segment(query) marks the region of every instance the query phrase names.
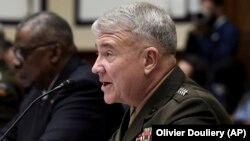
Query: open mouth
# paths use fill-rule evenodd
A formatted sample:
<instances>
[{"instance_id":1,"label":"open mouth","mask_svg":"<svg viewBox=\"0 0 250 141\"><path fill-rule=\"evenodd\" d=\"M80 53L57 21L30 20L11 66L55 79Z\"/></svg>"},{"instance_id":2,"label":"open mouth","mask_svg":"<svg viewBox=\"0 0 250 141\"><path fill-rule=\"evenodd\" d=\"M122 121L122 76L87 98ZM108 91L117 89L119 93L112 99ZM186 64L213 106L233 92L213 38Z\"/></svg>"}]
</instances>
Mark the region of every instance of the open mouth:
<instances>
[{"instance_id":1,"label":"open mouth","mask_svg":"<svg viewBox=\"0 0 250 141\"><path fill-rule=\"evenodd\" d=\"M103 85L104 87L112 83L108 82L103 82Z\"/></svg>"}]
</instances>

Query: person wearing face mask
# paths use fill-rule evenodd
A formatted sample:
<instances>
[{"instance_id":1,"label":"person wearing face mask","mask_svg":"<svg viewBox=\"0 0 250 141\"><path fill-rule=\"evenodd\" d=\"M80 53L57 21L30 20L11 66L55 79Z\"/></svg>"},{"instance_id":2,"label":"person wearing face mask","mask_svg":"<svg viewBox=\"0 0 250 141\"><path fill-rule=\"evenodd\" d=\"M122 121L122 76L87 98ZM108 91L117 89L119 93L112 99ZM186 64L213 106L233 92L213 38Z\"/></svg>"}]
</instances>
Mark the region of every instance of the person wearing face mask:
<instances>
[{"instance_id":1,"label":"person wearing face mask","mask_svg":"<svg viewBox=\"0 0 250 141\"><path fill-rule=\"evenodd\" d=\"M201 0L201 12L194 16L195 30L189 34L192 34L187 43L186 52L194 53L200 56L205 59L208 65L212 65L219 61L232 56L236 53L237 45L239 41L239 32L237 28L227 18L224 14L222 6L223 6L223 0Z\"/></svg>"},{"instance_id":2,"label":"person wearing face mask","mask_svg":"<svg viewBox=\"0 0 250 141\"><path fill-rule=\"evenodd\" d=\"M237 104L244 90L244 79L242 74L244 74L244 65L235 58L237 51L240 35L238 28L224 15L223 7L224 1L222 0L201 0L201 12L194 16L193 21L194 21L195 29L189 34L185 50L184 51L201 57L205 62L209 69L210 83L211 84L210 88L214 95L223 103L227 110L230 114L234 111Z\"/></svg>"}]
</instances>

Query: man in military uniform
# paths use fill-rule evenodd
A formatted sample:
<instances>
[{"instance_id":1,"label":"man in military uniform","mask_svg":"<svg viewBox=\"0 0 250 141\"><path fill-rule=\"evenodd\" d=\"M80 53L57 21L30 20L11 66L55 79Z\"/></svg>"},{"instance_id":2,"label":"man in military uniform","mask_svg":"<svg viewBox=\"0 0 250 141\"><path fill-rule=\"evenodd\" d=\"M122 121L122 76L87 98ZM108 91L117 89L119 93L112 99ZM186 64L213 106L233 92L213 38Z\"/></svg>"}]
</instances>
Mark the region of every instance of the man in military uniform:
<instances>
[{"instance_id":1,"label":"man in military uniform","mask_svg":"<svg viewBox=\"0 0 250 141\"><path fill-rule=\"evenodd\" d=\"M125 115L120 127L110 140L112 141L125 141L140 140L142 133L150 133L150 129L154 124L169 125L198 124L231 124L232 122L229 115L217 100L207 91L203 89L190 79L186 78L184 74L176 64L176 51L177 41L175 25L168 14L163 10L151 4L142 2L138 2L119 7L106 13L95 21L92 26L92 31L97 35L96 44L98 52L98 57L91 71L98 74L102 83L102 91L104 91L104 99L107 104L116 103L123 103L129 105L130 108Z\"/></svg>"}]
</instances>

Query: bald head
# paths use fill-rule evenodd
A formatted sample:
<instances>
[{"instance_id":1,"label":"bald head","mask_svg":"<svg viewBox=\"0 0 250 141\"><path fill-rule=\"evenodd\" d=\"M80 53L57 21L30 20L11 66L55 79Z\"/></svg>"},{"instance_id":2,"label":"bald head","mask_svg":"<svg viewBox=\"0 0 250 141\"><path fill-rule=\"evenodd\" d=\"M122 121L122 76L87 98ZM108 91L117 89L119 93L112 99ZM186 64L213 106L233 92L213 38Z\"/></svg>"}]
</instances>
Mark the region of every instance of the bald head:
<instances>
[{"instance_id":1,"label":"bald head","mask_svg":"<svg viewBox=\"0 0 250 141\"><path fill-rule=\"evenodd\" d=\"M69 25L64 19L57 15L53 13L49 12L42 12L33 15L25 19L18 25L17 30L17 31L25 29L26 30L30 30L31 36L33 39L34 40L40 40L42 39L47 41L52 40L57 42L63 45L64 46L74 46L73 39L73 35L71 29Z\"/></svg>"},{"instance_id":2,"label":"bald head","mask_svg":"<svg viewBox=\"0 0 250 141\"><path fill-rule=\"evenodd\" d=\"M76 47L73 42L73 37L71 29L68 23L64 19L57 15L53 13L49 12L41 12L30 16L23 20L17 27L14 43L15 56L16 56L15 68L17 68L18 75L25 86L28 86L34 83L36 87L44 89L48 87L57 74L63 69L65 65L76 52Z\"/></svg>"}]
</instances>

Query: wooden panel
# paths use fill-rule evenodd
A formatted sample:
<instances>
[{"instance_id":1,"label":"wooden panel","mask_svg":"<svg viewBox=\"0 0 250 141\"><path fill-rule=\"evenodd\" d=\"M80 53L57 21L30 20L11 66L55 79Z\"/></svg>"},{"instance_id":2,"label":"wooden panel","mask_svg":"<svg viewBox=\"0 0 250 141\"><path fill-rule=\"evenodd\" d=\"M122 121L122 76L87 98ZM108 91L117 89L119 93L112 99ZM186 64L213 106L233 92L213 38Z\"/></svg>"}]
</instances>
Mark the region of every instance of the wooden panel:
<instances>
[{"instance_id":1,"label":"wooden panel","mask_svg":"<svg viewBox=\"0 0 250 141\"><path fill-rule=\"evenodd\" d=\"M250 62L249 64L250 56L250 0L224 0L224 10L227 17L239 28L240 32L240 42L238 48L237 56L236 56L244 65L245 66L248 79L249 81L250 79Z\"/></svg>"}]
</instances>

